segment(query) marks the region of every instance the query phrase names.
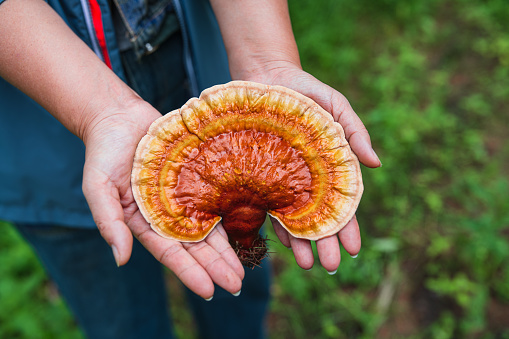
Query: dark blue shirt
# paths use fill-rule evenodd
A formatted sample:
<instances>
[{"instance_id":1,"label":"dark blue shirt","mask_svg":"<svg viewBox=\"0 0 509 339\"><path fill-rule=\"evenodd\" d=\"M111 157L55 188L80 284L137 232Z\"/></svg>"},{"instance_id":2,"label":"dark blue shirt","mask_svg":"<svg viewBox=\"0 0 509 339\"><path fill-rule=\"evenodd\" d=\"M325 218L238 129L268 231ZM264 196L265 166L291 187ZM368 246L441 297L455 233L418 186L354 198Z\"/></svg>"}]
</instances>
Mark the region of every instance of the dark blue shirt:
<instances>
[{"instance_id":1,"label":"dark blue shirt","mask_svg":"<svg viewBox=\"0 0 509 339\"><path fill-rule=\"evenodd\" d=\"M85 149L83 143L40 106L0 77L0 219L24 223L44 223L80 227L96 227L81 189ZM158 33L164 30L164 17L158 17L174 8L183 35L185 68L191 88L191 94L195 96L202 90L213 85L230 81L226 55L218 27L208 1L204 0L174 1L118 0L117 4L132 25L131 30L137 33L134 48L139 55L147 54L162 40ZM50 4L78 36L90 46L100 57L105 57L97 47L97 38L87 15L88 0L49 0ZM122 79L126 79L116 40L111 11L107 0L99 0L108 55L113 71Z\"/></svg>"}]
</instances>

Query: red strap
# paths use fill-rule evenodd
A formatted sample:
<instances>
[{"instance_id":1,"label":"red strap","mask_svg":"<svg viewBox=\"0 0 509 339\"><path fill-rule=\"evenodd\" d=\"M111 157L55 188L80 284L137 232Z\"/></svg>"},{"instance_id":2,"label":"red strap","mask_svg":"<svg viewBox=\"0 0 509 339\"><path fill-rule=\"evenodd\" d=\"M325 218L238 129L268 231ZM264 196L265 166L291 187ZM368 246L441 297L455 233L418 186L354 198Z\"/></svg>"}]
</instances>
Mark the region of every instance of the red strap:
<instances>
[{"instance_id":1,"label":"red strap","mask_svg":"<svg viewBox=\"0 0 509 339\"><path fill-rule=\"evenodd\" d=\"M97 0L89 0L91 12L92 20L101 51L102 52L104 61L109 68L112 68L110 59L107 47L102 20L102 15L100 7Z\"/></svg>"}]
</instances>

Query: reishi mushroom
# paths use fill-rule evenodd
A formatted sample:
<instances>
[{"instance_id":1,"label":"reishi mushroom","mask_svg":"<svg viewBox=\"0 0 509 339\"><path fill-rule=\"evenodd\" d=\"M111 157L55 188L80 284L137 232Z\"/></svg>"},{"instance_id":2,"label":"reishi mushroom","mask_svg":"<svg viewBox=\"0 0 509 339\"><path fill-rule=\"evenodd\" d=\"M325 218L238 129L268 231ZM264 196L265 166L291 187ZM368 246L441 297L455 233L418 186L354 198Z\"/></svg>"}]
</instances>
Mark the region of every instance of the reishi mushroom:
<instances>
[{"instance_id":1,"label":"reishi mushroom","mask_svg":"<svg viewBox=\"0 0 509 339\"><path fill-rule=\"evenodd\" d=\"M133 164L132 179L133 194L142 214L155 232L164 237L183 242L197 242L203 240L221 220L230 242L244 265L251 267L259 264L266 255L265 242L258 233L268 214L277 219L293 237L316 240L335 234L353 217L361 198L363 187L359 163L348 143L341 125L333 120L332 116L312 100L288 88L241 81L232 82L212 87L202 92L199 98L192 98L182 107L154 121L147 134L139 143Z\"/></svg>"}]
</instances>

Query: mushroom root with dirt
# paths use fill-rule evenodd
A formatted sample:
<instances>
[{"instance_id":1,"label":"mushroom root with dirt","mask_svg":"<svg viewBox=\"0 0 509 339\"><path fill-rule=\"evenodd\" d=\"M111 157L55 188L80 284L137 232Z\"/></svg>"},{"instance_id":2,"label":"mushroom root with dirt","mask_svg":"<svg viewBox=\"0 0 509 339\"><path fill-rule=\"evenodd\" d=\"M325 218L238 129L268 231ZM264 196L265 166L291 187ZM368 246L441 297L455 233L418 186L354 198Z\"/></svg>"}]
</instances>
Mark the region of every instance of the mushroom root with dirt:
<instances>
[{"instance_id":1,"label":"mushroom root with dirt","mask_svg":"<svg viewBox=\"0 0 509 339\"><path fill-rule=\"evenodd\" d=\"M221 221L231 244L243 264L249 267L258 266L267 253L265 240L258 234L268 212L294 237L312 240L318 240L339 232L354 215L361 198L363 187L359 162L348 143L341 125L333 120L332 116L312 100L288 88L241 81L233 81L227 84L214 86L202 92L199 98L192 98L180 109L175 110L154 121L137 148L132 171L132 187L134 196L142 214L154 230L161 236L183 242L198 242L206 238L213 228Z\"/></svg>"}]
</instances>

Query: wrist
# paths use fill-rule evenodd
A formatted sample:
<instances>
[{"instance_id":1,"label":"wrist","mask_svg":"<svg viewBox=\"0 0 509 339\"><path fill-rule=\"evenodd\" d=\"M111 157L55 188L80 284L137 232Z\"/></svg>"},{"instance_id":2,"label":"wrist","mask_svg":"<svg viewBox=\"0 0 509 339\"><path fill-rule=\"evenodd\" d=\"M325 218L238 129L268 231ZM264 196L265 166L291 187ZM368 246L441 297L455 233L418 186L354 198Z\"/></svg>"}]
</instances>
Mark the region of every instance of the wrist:
<instances>
[{"instance_id":1,"label":"wrist","mask_svg":"<svg viewBox=\"0 0 509 339\"><path fill-rule=\"evenodd\" d=\"M302 71L302 69L299 61L283 59L271 60L261 58L255 61L242 63L248 66L237 65L230 65L230 72L233 80L241 80L257 82L269 85L273 85L277 83L277 79L281 77L281 75L289 72Z\"/></svg>"},{"instance_id":2,"label":"wrist","mask_svg":"<svg viewBox=\"0 0 509 339\"><path fill-rule=\"evenodd\" d=\"M103 137L108 137L108 135L117 132L114 130L125 130L132 134L134 138L144 135L153 121L162 115L148 103L141 98L125 84L111 84L106 92L102 92L97 96L93 96L81 113L76 133L82 140L86 146L93 140Z\"/></svg>"},{"instance_id":3,"label":"wrist","mask_svg":"<svg viewBox=\"0 0 509 339\"><path fill-rule=\"evenodd\" d=\"M230 74L234 80L249 80L267 83L283 68L300 68L300 60L297 46L293 33L286 0L247 0L241 1L219 0L210 0L216 15L225 45L230 67Z\"/></svg>"}]
</instances>

